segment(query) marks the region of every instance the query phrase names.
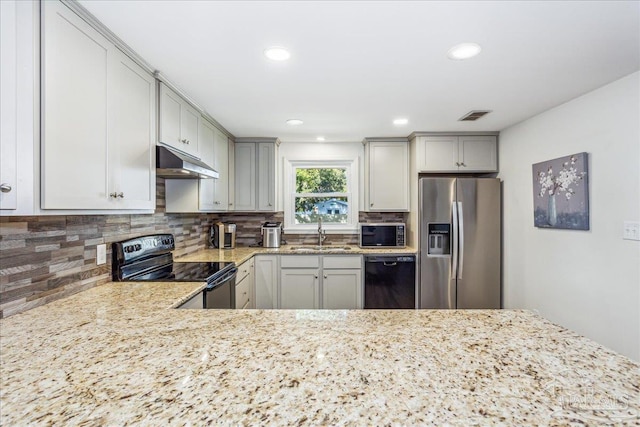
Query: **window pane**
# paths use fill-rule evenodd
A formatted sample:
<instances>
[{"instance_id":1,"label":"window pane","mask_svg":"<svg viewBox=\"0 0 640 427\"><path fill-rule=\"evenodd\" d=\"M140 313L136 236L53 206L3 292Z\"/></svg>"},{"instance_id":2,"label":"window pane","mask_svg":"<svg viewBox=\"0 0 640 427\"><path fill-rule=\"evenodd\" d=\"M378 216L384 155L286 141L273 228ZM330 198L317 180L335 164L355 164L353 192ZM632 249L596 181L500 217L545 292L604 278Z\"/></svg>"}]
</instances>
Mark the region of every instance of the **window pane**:
<instances>
[{"instance_id":1,"label":"window pane","mask_svg":"<svg viewBox=\"0 0 640 427\"><path fill-rule=\"evenodd\" d=\"M345 168L296 168L296 193L347 193L347 177Z\"/></svg>"},{"instance_id":2,"label":"window pane","mask_svg":"<svg viewBox=\"0 0 640 427\"><path fill-rule=\"evenodd\" d=\"M348 220L349 207L347 197L295 197L295 224L317 223L319 217L321 217L324 223L346 224Z\"/></svg>"}]
</instances>

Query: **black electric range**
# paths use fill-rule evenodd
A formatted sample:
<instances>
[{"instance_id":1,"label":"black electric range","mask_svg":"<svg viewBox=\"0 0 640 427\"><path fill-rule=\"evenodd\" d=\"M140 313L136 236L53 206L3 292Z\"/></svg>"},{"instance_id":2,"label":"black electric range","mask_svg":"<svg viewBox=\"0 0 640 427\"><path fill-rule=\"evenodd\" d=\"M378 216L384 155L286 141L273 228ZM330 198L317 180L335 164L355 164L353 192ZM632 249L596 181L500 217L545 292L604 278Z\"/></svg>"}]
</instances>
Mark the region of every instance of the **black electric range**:
<instances>
[{"instance_id":1,"label":"black electric range","mask_svg":"<svg viewBox=\"0 0 640 427\"><path fill-rule=\"evenodd\" d=\"M207 286L203 292L203 308L235 308L235 278L237 270L234 262L174 262L172 252L175 248L175 241L172 234L159 234L138 237L112 244L112 277L114 281L145 281L168 282L205 282Z\"/></svg>"}]
</instances>

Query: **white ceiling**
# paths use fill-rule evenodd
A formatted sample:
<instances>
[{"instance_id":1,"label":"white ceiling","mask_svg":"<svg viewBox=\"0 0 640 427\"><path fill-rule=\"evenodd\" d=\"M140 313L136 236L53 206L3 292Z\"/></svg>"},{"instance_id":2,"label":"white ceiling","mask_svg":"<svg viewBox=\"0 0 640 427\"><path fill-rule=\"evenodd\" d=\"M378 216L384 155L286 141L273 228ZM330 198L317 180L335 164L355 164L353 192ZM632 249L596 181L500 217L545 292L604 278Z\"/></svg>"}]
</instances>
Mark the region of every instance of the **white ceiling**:
<instances>
[{"instance_id":1,"label":"white ceiling","mask_svg":"<svg viewBox=\"0 0 640 427\"><path fill-rule=\"evenodd\" d=\"M278 137L284 141L313 141L321 134L328 141L359 141L366 136L405 136L414 131L465 131L500 130L640 69L640 1L308 1L111 1L81 0L83 6L237 137L255 136ZM462 42L477 42L484 49L478 57L464 61L451 61L446 56L449 47ZM287 62L272 62L263 57L263 50L272 44L287 47L293 56ZM457 122L462 115L477 108L494 111L477 122ZM400 127L392 125L393 118L407 117L410 124ZM303 126L291 127L284 123L292 117L304 120Z\"/></svg>"}]
</instances>

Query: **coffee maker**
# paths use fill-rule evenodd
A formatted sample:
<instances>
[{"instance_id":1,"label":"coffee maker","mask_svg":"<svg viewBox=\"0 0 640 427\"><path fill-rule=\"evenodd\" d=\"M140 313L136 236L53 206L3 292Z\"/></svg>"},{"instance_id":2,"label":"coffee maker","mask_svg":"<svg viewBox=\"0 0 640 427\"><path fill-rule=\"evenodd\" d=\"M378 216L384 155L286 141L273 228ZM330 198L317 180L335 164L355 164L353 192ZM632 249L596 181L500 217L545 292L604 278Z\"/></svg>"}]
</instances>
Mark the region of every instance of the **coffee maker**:
<instances>
[{"instance_id":1,"label":"coffee maker","mask_svg":"<svg viewBox=\"0 0 640 427\"><path fill-rule=\"evenodd\" d=\"M218 223L213 224L210 231L210 242L212 247L222 249L234 249L236 245L236 224L229 223L225 224L221 222L216 222Z\"/></svg>"}]
</instances>

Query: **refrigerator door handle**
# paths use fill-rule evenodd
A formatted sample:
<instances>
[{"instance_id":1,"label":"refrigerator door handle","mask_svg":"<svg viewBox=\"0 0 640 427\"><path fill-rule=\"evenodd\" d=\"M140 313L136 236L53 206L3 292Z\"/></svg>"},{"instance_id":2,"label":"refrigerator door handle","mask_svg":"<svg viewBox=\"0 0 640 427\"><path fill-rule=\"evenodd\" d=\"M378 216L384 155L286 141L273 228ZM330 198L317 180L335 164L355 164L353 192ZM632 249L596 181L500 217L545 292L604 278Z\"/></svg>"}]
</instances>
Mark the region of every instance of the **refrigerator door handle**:
<instances>
[{"instance_id":1,"label":"refrigerator door handle","mask_svg":"<svg viewBox=\"0 0 640 427\"><path fill-rule=\"evenodd\" d=\"M451 277L455 278L457 277L458 263L458 232L459 228L458 217L458 202L453 201L452 206L452 231L453 249L451 267Z\"/></svg>"},{"instance_id":2,"label":"refrigerator door handle","mask_svg":"<svg viewBox=\"0 0 640 427\"><path fill-rule=\"evenodd\" d=\"M464 219L462 202L457 202L458 206L457 210L458 218L458 233L459 237L458 258L458 267L457 269L458 273L457 278L462 280L462 276L464 263Z\"/></svg>"}]
</instances>

